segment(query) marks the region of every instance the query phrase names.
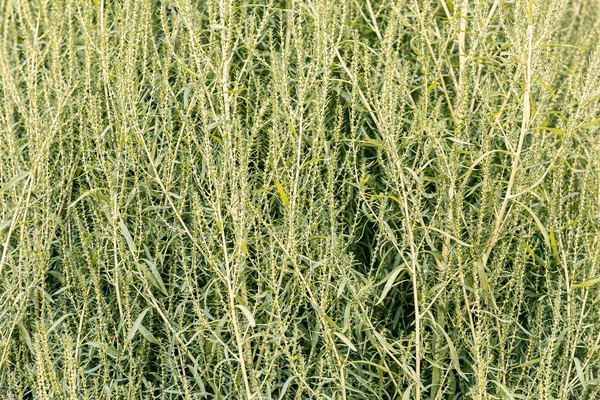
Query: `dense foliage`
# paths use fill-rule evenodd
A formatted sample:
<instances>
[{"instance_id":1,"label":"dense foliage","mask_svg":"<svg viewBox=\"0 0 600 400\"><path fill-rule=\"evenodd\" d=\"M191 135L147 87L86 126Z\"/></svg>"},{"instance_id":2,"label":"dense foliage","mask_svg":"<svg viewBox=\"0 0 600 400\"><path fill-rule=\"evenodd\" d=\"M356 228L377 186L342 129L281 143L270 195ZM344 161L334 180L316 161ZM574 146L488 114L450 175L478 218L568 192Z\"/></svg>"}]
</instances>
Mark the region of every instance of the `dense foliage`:
<instances>
[{"instance_id":1,"label":"dense foliage","mask_svg":"<svg viewBox=\"0 0 600 400\"><path fill-rule=\"evenodd\" d=\"M600 393L600 1L589 0L0 0L0 399L598 399Z\"/></svg>"}]
</instances>

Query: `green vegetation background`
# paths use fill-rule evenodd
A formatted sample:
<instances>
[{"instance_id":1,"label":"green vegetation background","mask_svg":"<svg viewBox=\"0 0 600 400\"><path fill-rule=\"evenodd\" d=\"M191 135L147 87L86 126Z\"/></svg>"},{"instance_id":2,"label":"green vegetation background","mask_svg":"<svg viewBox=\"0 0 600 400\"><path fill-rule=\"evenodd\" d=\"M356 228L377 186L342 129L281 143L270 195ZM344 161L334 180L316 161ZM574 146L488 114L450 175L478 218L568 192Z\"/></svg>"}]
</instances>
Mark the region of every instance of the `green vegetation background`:
<instances>
[{"instance_id":1,"label":"green vegetation background","mask_svg":"<svg viewBox=\"0 0 600 400\"><path fill-rule=\"evenodd\" d=\"M94 0L0 0L0 399L600 399L600 4L598 0Z\"/></svg>"}]
</instances>

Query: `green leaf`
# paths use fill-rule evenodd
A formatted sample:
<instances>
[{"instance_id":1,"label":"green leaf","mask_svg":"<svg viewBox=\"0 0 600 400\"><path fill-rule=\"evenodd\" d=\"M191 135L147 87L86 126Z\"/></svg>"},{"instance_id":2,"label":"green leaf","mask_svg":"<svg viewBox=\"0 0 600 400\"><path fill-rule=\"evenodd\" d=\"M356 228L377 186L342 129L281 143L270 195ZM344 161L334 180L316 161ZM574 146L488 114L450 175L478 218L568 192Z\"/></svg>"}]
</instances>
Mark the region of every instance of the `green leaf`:
<instances>
[{"instance_id":1,"label":"green leaf","mask_svg":"<svg viewBox=\"0 0 600 400\"><path fill-rule=\"evenodd\" d=\"M402 400L409 400L411 399L412 389L412 387L415 385L412 383L408 385L408 386L404 392L402 398Z\"/></svg>"},{"instance_id":2,"label":"green leaf","mask_svg":"<svg viewBox=\"0 0 600 400\"><path fill-rule=\"evenodd\" d=\"M61 317L56 321L53 324L47 331L47 334L49 334L55 329L68 317L73 314L66 314Z\"/></svg>"},{"instance_id":3,"label":"green leaf","mask_svg":"<svg viewBox=\"0 0 600 400\"><path fill-rule=\"evenodd\" d=\"M111 356L117 358L121 356L121 354L118 350L111 346L106 344L101 344L97 342L92 341L84 343L87 345L104 351L106 354Z\"/></svg>"},{"instance_id":4,"label":"green leaf","mask_svg":"<svg viewBox=\"0 0 600 400\"><path fill-rule=\"evenodd\" d=\"M471 247L473 246L459 239L448 233L436 228L432 227L428 227L428 228L440 233L445 236L456 241L458 243L466 247Z\"/></svg>"},{"instance_id":5,"label":"green leaf","mask_svg":"<svg viewBox=\"0 0 600 400\"><path fill-rule=\"evenodd\" d=\"M29 170L18 175L9 181L3 186L0 189L0 193L6 192L16 185L17 183L28 176L29 176L30 172Z\"/></svg>"},{"instance_id":6,"label":"green leaf","mask_svg":"<svg viewBox=\"0 0 600 400\"><path fill-rule=\"evenodd\" d=\"M32 355L34 354L33 348L30 335L29 334L25 327L20 323L18 323L17 326L18 329L21 337L23 341L27 346L29 350Z\"/></svg>"},{"instance_id":7,"label":"green leaf","mask_svg":"<svg viewBox=\"0 0 600 400\"><path fill-rule=\"evenodd\" d=\"M585 378L583 368L580 361L577 357L574 357L574 361L576 370L577 376L581 383L584 389L588 388L587 387L587 382Z\"/></svg>"},{"instance_id":8,"label":"green leaf","mask_svg":"<svg viewBox=\"0 0 600 400\"><path fill-rule=\"evenodd\" d=\"M558 259L559 261L559 255L556 241L553 228L551 228L549 234L549 240L551 247L553 253L557 261Z\"/></svg>"},{"instance_id":9,"label":"green leaf","mask_svg":"<svg viewBox=\"0 0 600 400\"><path fill-rule=\"evenodd\" d=\"M434 319L431 320L440 333L445 337L449 349L451 361L454 368L459 374L462 378L466 379L466 375L462 371L459 360L458 354L454 345L450 337L445 331Z\"/></svg>"},{"instance_id":10,"label":"green leaf","mask_svg":"<svg viewBox=\"0 0 600 400\"><path fill-rule=\"evenodd\" d=\"M356 348L348 338L341 333L339 332L333 332L336 336L342 340L351 350L357 352L357 350Z\"/></svg>"},{"instance_id":11,"label":"green leaf","mask_svg":"<svg viewBox=\"0 0 600 400\"><path fill-rule=\"evenodd\" d=\"M374 305L379 305L385 298L393 286L399 274L404 271L409 269L403 264L392 271L384 280L386 283L382 292L378 300Z\"/></svg>"},{"instance_id":12,"label":"green leaf","mask_svg":"<svg viewBox=\"0 0 600 400\"><path fill-rule=\"evenodd\" d=\"M149 330L143 326L145 325L140 324L138 329L140 333L145 339L154 344L159 345L159 342L155 337Z\"/></svg>"},{"instance_id":13,"label":"green leaf","mask_svg":"<svg viewBox=\"0 0 600 400\"><path fill-rule=\"evenodd\" d=\"M123 221L119 221L118 224L124 236L132 254L134 255L137 254L137 249L130 233L127 227L124 223Z\"/></svg>"},{"instance_id":14,"label":"green leaf","mask_svg":"<svg viewBox=\"0 0 600 400\"><path fill-rule=\"evenodd\" d=\"M281 392L279 399L280 400L281 400L284 398L287 391L289 387L292 382L296 377L295 375L291 375L286 381L282 387Z\"/></svg>"},{"instance_id":15,"label":"green leaf","mask_svg":"<svg viewBox=\"0 0 600 400\"><path fill-rule=\"evenodd\" d=\"M589 127L594 125L600 123L600 117L586 123L584 123L578 126L577 129L580 128Z\"/></svg>"},{"instance_id":16,"label":"green leaf","mask_svg":"<svg viewBox=\"0 0 600 400\"><path fill-rule=\"evenodd\" d=\"M104 345L103 348L107 355L113 356L113 357L117 358L121 356L121 354L118 350L113 347L109 345Z\"/></svg>"},{"instance_id":17,"label":"green leaf","mask_svg":"<svg viewBox=\"0 0 600 400\"><path fill-rule=\"evenodd\" d=\"M151 284L158 289L165 295L168 295L166 288L160 274L155 265L153 261L148 259L144 258L140 260L143 261L147 264L148 268L144 267L143 264L138 264L144 271L146 276Z\"/></svg>"},{"instance_id":18,"label":"green leaf","mask_svg":"<svg viewBox=\"0 0 600 400\"><path fill-rule=\"evenodd\" d=\"M484 295L494 306L496 308L495 298L492 292L484 265L482 261L476 261L477 268L479 277L480 285Z\"/></svg>"},{"instance_id":19,"label":"green leaf","mask_svg":"<svg viewBox=\"0 0 600 400\"><path fill-rule=\"evenodd\" d=\"M87 191L82 194L66 208L70 208L74 206L78 203L84 198L88 196L92 195L102 190L102 188L95 188Z\"/></svg>"},{"instance_id":20,"label":"green leaf","mask_svg":"<svg viewBox=\"0 0 600 400\"><path fill-rule=\"evenodd\" d=\"M12 221L8 220L0 222L0 232L4 231L7 227L11 225Z\"/></svg>"},{"instance_id":21,"label":"green leaf","mask_svg":"<svg viewBox=\"0 0 600 400\"><path fill-rule=\"evenodd\" d=\"M534 129L542 130L554 133L559 135L563 135L565 132L565 130L555 128L547 127L540 127Z\"/></svg>"},{"instance_id":22,"label":"green leaf","mask_svg":"<svg viewBox=\"0 0 600 400\"><path fill-rule=\"evenodd\" d=\"M132 340L140 327L147 312L149 311L150 307L144 309L136 319L133 324L127 335L127 339L130 341Z\"/></svg>"},{"instance_id":23,"label":"green leaf","mask_svg":"<svg viewBox=\"0 0 600 400\"><path fill-rule=\"evenodd\" d=\"M589 287L593 286L599 283L600 283L600 278L596 278L586 281L582 282L578 284L573 285L572 287L573 289L577 289Z\"/></svg>"},{"instance_id":24,"label":"green leaf","mask_svg":"<svg viewBox=\"0 0 600 400\"><path fill-rule=\"evenodd\" d=\"M318 157L320 158L314 158L304 162L300 167L300 171L301 170L305 167L313 163L319 162L324 160L325 159Z\"/></svg>"},{"instance_id":25,"label":"green leaf","mask_svg":"<svg viewBox=\"0 0 600 400\"><path fill-rule=\"evenodd\" d=\"M514 199L512 201L520 205L521 206L531 215L539 229L547 245L550 245L551 241L548 232L538 217L533 211L532 209L523 203Z\"/></svg>"},{"instance_id":26,"label":"green leaf","mask_svg":"<svg viewBox=\"0 0 600 400\"><path fill-rule=\"evenodd\" d=\"M287 196L282 185L278 182L280 181L276 181L276 186L280 196L284 204L285 204L288 208L290 204Z\"/></svg>"},{"instance_id":27,"label":"green leaf","mask_svg":"<svg viewBox=\"0 0 600 400\"><path fill-rule=\"evenodd\" d=\"M523 395L518 395L514 393L508 388L504 385L498 381L492 380L493 384L494 383L503 390L508 399L512 400L519 399L526 399L529 398Z\"/></svg>"},{"instance_id":28,"label":"green leaf","mask_svg":"<svg viewBox=\"0 0 600 400\"><path fill-rule=\"evenodd\" d=\"M247 319L250 325L250 326L254 328L256 324L254 318L252 314L245 306L239 304L235 306L240 309L243 313Z\"/></svg>"},{"instance_id":29,"label":"green leaf","mask_svg":"<svg viewBox=\"0 0 600 400\"><path fill-rule=\"evenodd\" d=\"M538 358L536 359L530 360L525 362L511 367L510 369L522 368L527 367L534 365L538 363L542 360L542 358Z\"/></svg>"},{"instance_id":30,"label":"green leaf","mask_svg":"<svg viewBox=\"0 0 600 400\"><path fill-rule=\"evenodd\" d=\"M396 351L391 344L387 341L385 337L378 332L377 331L373 331L373 333L376 338L379 342L387 351L392 352L392 353Z\"/></svg>"}]
</instances>

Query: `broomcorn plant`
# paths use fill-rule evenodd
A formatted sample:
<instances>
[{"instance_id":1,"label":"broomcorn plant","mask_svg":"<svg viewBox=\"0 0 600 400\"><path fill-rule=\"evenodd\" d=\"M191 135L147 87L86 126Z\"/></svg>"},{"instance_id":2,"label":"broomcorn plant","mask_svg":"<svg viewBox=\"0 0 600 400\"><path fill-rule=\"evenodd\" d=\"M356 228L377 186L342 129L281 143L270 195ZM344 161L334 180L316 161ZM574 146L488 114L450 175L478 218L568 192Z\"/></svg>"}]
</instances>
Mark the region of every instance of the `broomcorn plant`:
<instances>
[{"instance_id":1,"label":"broomcorn plant","mask_svg":"<svg viewBox=\"0 0 600 400\"><path fill-rule=\"evenodd\" d=\"M540 399L600 399L600 3L596 0L117 0L0 0L0 398L15 399Z\"/></svg>"}]
</instances>

